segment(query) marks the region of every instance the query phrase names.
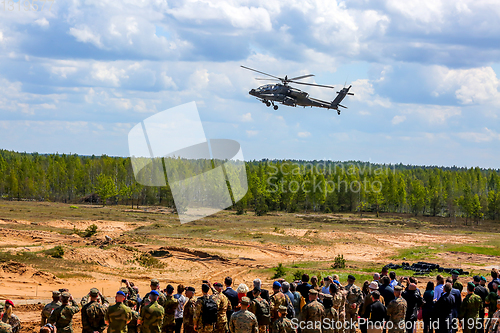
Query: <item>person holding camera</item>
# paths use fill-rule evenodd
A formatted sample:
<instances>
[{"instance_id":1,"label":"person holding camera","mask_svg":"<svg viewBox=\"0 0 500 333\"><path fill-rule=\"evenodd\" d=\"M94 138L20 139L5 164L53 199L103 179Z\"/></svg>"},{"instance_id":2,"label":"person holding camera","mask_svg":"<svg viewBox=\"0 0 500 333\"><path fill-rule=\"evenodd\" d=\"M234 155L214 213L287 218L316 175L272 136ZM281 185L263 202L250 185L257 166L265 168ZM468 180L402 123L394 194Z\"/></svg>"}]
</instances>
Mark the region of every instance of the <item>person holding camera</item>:
<instances>
[{"instance_id":1,"label":"person holding camera","mask_svg":"<svg viewBox=\"0 0 500 333\"><path fill-rule=\"evenodd\" d=\"M74 300L72 296L68 291L61 292L61 306L57 307L52 313L49 318L48 323L54 325L59 333L73 333L72 322L73 324L73 316L81 310L78 305Z\"/></svg>"},{"instance_id":2,"label":"person holding camera","mask_svg":"<svg viewBox=\"0 0 500 333\"><path fill-rule=\"evenodd\" d=\"M105 299L100 293L97 288L92 288L89 293L90 299L88 303L83 306L81 310L82 324L82 333L92 333L97 332L101 333L105 330L106 326L104 319L107 309L108 303L102 304L99 301L99 297L101 300Z\"/></svg>"}]
</instances>

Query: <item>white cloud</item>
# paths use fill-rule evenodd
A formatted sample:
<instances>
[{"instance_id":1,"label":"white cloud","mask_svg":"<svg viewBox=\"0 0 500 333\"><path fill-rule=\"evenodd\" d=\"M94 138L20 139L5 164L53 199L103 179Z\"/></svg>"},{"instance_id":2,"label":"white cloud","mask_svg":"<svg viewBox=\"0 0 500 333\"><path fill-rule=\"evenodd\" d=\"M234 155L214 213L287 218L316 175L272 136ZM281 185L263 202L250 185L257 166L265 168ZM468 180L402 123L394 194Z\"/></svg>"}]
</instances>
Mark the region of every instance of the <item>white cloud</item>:
<instances>
[{"instance_id":1,"label":"white cloud","mask_svg":"<svg viewBox=\"0 0 500 333\"><path fill-rule=\"evenodd\" d=\"M406 104L401 104L397 107L403 110L401 111L406 115L405 119L412 115L416 116L421 120L431 125L440 125L444 124L451 118L460 116L462 113L460 107L450 106L428 105Z\"/></svg>"},{"instance_id":2,"label":"white cloud","mask_svg":"<svg viewBox=\"0 0 500 333\"><path fill-rule=\"evenodd\" d=\"M190 1L180 2L181 6L168 9L167 13L174 16L177 19L185 22L195 21L193 22L221 21L225 21L231 24L234 28L241 29L252 29L258 31L271 31L272 25L270 15L267 9L262 7L249 7L236 2L222 1L214 1L206 0L204 1Z\"/></svg>"},{"instance_id":3,"label":"white cloud","mask_svg":"<svg viewBox=\"0 0 500 333\"><path fill-rule=\"evenodd\" d=\"M4 32L0 31L0 43L3 42L4 38L3 33Z\"/></svg>"},{"instance_id":4,"label":"white cloud","mask_svg":"<svg viewBox=\"0 0 500 333\"><path fill-rule=\"evenodd\" d=\"M395 116L394 116L391 122L394 125L396 125L405 121L406 120L406 116L402 115L397 115Z\"/></svg>"},{"instance_id":5,"label":"white cloud","mask_svg":"<svg viewBox=\"0 0 500 333\"><path fill-rule=\"evenodd\" d=\"M354 93L354 96L349 96L351 99L365 103L371 106L381 106L385 108L391 107L391 102L388 98L380 97L377 93L376 95L373 85L369 79L359 79L351 83L352 87L350 91ZM383 76L378 80L384 80Z\"/></svg>"},{"instance_id":6,"label":"white cloud","mask_svg":"<svg viewBox=\"0 0 500 333\"><path fill-rule=\"evenodd\" d=\"M62 77L66 79L69 74L77 73L78 67L68 66L54 66L50 69L52 73Z\"/></svg>"},{"instance_id":7,"label":"white cloud","mask_svg":"<svg viewBox=\"0 0 500 333\"><path fill-rule=\"evenodd\" d=\"M49 21L44 17L40 19L34 21L34 23L43 28L47 28L49 25Z\"/></svg>"},{"instance_id":8,"label":"white cloud","mask_svg":"<svg viewBox=\"0 0 500 333\"><path fill-rule=\"evenodd\" d=\"M246 130L247 137L248 136L250 137L255 136L259 134L259 131L255 130Z\"/></svg>"},{"instance_id":9,"label":"white cloud","mask_svg":"<svg viewBox=\"0 0 500 333\"><path fill-rule=\"evenodd\" d=\"M121 80L126 79L129 77L124 69L119 69L106 63L95 63L92 68L91 76L95 79L112 85L116 87L120 86Z\"/></svg>"},{"instance_id":10,"label":"white cloud","mask_svg":"<svg viewBox=\"0 0 500 333\"><path fill-rule=\"evenodd\" d=\"M495 141L500 141L500 133L497 132L493 130L489 130L486 126L482 132L463 132L457 133L457 136L464 140L473 142L477 143L481 143Z\"/></svg>"},{"instance_id":11,"label":"white cloud","mask_svg":"<svg viewBox=\"0 0 500 333\"><path fill-rule=\"evenodd\" d=\"M253 121L251 112L247 113L241 116L241 121L244 122L251 122Z\"/></svg>"},{"instance_id":12,"label":"white cloud","mask_svg":"<svg viewBox=\"0 0 500 333\"><path fill-rule=\"evenodd\" d=\"M305 131L303 132L298 132L298 137L302 138L306 138L312 135L311 134L310 132Z\"/></svg>"},{"instance_id":13,"label":"white cloud","mask_svg":"<svg viewBox=\"0 0 500 333\"><path fill-rule=\"evenodd\" d=\"M166 72L162 72L160 75L160 79L162 83L164 89L177 89L177 86L174 81L172 77L168 76Z\"/></svg>"},{"instance_id":14,"label":"white cloud","mask_svg":"<svg viewBox=\"0 0 500 333\"><path fill-rule=\"evenodd\" d=\"M101 37L99 34L95 34L88 26L84 26L81 28L73 28L75 27L70 28L69 33L69 34L73 36L80 42L87 43L91 43L100 48L104 47L101 41Z\"/></svg>"},{"instance_id":15,"label":"white cloud","mask_svg":"<svg viewBox=\"0 0 500 333\"><path fill-rule=\"evenodd\" d=\"M466 69L449 69L442 66L434 67L435 78L438 83L438 85L433 92L433 96L438 96L443 93L454 91L457 100L462 104L471 104L500 103L499 81L495 72L491 67L486 67Z\"/></svg>"}]
</instances>

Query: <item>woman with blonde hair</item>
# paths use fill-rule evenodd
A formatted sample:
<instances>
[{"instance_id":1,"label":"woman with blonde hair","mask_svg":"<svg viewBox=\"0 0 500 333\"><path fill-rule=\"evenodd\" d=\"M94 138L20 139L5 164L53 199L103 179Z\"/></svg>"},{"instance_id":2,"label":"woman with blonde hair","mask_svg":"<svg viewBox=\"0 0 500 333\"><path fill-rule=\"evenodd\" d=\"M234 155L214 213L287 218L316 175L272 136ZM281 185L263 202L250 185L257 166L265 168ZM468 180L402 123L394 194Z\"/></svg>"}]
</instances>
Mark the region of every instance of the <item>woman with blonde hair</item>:
<instances>
[{"instance_id":1,"label":"woman with blonde hair","mask_svg":"<svg viewBox=\"0 0 500 333\"><path fill-rule=\"evenodd\" d=\"M238 298L240 303L242 298L242 297L246 296L247 292L249 292L249 288L246 284L242 283L241 283L236 290L237 294L238 292Z\"/></svg>"}]
</instances>

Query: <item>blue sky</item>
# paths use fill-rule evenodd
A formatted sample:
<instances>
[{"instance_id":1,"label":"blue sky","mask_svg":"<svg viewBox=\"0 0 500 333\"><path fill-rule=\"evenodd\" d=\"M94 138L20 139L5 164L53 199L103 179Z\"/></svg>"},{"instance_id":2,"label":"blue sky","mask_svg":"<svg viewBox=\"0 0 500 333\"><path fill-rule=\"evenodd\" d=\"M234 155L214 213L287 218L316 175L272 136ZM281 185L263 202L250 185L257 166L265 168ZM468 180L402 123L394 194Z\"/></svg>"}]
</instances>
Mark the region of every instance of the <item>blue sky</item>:
<instances>
[{"instance_id":1,"label":"blue sky","mask_svg":"<svg viewBox=\"0 0 500 333\"><path fill-rule=\"evenodd\" d=\"M136 123L158 112L187 102L196 101L207 137L231 139L240 141L245 159L274 158L348 160L425 165L500 167L500 95L499 91L500 61L500 7L496 1L468 0L442 1L438 0L266 1L253 0L203 1L122 0L54 0L51 10L48 2L43 11L27 11L0 7L0 148L27 152L128 155L127 134ZM347 80L355 94L342 103L350 108L339 116L332 110L280 106L276 112L248 95L248 91L263 83L253 79L261 75L241 69L240 64L281 76L317 75L305 81L342 87ZM315 97L330 100L336 95L329 89L303 88Z\"/></svg>"}]
</instances>

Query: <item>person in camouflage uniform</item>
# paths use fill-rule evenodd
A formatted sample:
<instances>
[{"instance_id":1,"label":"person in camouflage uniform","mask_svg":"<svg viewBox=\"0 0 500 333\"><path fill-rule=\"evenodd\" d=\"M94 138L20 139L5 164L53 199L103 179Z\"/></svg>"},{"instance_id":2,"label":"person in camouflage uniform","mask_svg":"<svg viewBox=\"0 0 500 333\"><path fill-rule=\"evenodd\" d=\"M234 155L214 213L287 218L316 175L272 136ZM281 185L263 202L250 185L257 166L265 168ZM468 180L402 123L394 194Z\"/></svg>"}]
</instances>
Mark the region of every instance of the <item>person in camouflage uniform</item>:
<instances>
[{"instance_id":1,"label":"person in camouflage uniform","mask_svg":"<svg viewBox=\"0 0 500 333\"><path fill-rule=\"evenodd\" d=\"M456 270L454 270L451 272L452 276L452 288L457 289L462 293L464 287L462 283L459 280L458 282L459 272Z\"/></svg>"},{"instance_id":2,"label":"person in camouflage uniform","mask_svg":"<svg viewBox=\"0 0 500 333\"><path fill-rule=\"evenodd\" d=\"M490 325L489 325L487 333L500 333L500 299L498 300L497 301L497 309L493 315L491 321Z\"/></svg>"},{"instance_id":3,"label":"person in camouflage uniform","mask_svg":"<svg viewBox=\"0 0 500 333\"><path fill-rule=\"evenodd\" d=\"M92 288L89 293L90 298L88 302L83 306L81 310L82 326L82 333L90 333L97 332L101 333L105 330L106 326L104 319L107 309L107 305L101 304L98 300L100 293L98 289Z\"/></svg>"},{"instance_id":4,"label":"person in camouflage uniform","mask_svg":"<svg viewBox=\"0 0 500 333\"><path fill-rule=\"evenodd\" d=\"M183 320L183 333L195 333L194 326L194 314L196 306L197 299L195 296L195 288L190 286L186 288L186 296L188 299L184 305Z\"/></svg>"},{"instance_id":5,"label":"person in camouflage uniform","mask_svg":"<svg viewBox=\"0 0 500 333\"><path fill-rule=\"evenodd\" d=\"M131 309L127 306L124 303L126 299L126 294L122 291L117 291L115 299L116 303L108 308L105 317L105 321L108 326L107 333L127 333L128 329L127 324L132 320L132 316Z\"/></svg>"},{"instance_id":6,"label":"person in camouflage uniform","mask_svg":"<svg viewBox=\"0 0 500 333\"><path fill-rule=\"evenodd\" d=\"M259 333L266 333L268 328L268 324L261 324L263 319L260 319L261 323L259 323L259 319L257 316L257 311L258 304L262 304L266 305L262 302L266 302L267 305L268 303L260 296L261 290L262 289L255 287L252 292L253 294L253 298L248 308L248 312L249 311L255 315L256 315L257 320L259 325L258 324Z\"/></svg>"},{"instance_id":7,"label":"person in camouflage uniform","mask_svg":"<svg viewBox=\"0 0 500 333\"><path fill-rule=\"evenodd\" d=\"M150 284L151 290L151 291L154 290L158 291L159 295L158 300L157 299L158 304L164 307L166 299L165 295L160 290L160 285L159 280L155 279L152 279ZM148 292L144 297L142 301L141 306L142 306L146 305L149 301L149 296L150 292Z\"/></svg>"},{"instance_id":8,"label":"person in camouflage uniform","mask_svg":"<svg viewBox=\"0 0 500 333\"><path fill-rule=\"evenodd\" d=\"M463 300L460 308L458 317L464 333L476 333L477 329L480 324L479 319L480 312L483 307L483 303L481 297L474 293L475 289L474 283L470 282L467 285L467 295Z\"/></svg>"},{"instance_id":9,"label":"person in camouflage uniform","mask_svg":"<svg viewBox=\"0 0 500 333\"><path fill-rule=\"evenodd\" d=\"M10 300L6 300L5 303L5 311L0 317L1 321L10 325L11 325L12 331L13 333L17 333L20 331L21 327L21 322L19 318L13 313L14 303Z\"/></svg>"},{"instance_id":10,"label":"person in camouflage uniform","mask_svg":"<svg viewBox=\"0 0 500 333\"><path fill-rule=\"evenodd\" d=\"M334 319L336 323L335 329L335 333L344 333L345 329L345 308L346 298L344 293L340 286L335 282L330 284L329 291L332 296L332 306L337 312L338 317Z\"/></svg>"},{"instance_id":11,"label":"person in camouflage uniform","mask_svg":"<svg viewBox=\"0 0 500 333\"><path fill-rule=\"evenodd\" d=\"M401 333L405 332L405 318L407 310L407 303L405 299L401 297L401 293L403 289L401 286L397 285L394 288L394 293L395 299L388 303L387 309L387 313L388 321L387 325L389 333Z\"/></svg>"},{"instance_id":12,"label":"person in camouflage uniform","mask_svg":"<svg viewBox=\"0 0 500 333\"><path fill-rule=\"evenodd\" d=\"M278 320L274 321L272 326L271 328L271 332L276 333L296 333L296 330L293 325L291 320L286 317L287 311L287 307L285 306L280 306L278 310L278 314L279 316Z\"/></svg>"},{"instance_id":13,"label":"person in camouflage uniform","mask_svg":"<svg viewBox=\"0 0 500 333\"><path fill-rule=\"evenodd\" d=\"M141 333L161 333L162 327L165 311L163 307L157 303L159 295L158 291L154 290L149 293L150 300L147 305L143 306L139 317L138 322L141 328Z\"/></svg>"},{"instance_id":14,"label":"person in camouflage uniform","mask_svg":"<svg viewBox=\"0 0 500 333\"><path fill-rule=\"evenodd\" d=\"M345 287L346 293L346 303L345 307L346 319L345 317L346 325L346 333L356 333L357 312L359 307L363 301L361 289L354 284L356 278L350 274L348 277L348 283Z\"/></svg>"},{"instance_id":15,"label":"person in camouflage uniform","mask_svg":"<svg viewBox=\"0 0 500 333\"><path fill-rule=\"evenodd\" d=\"M138 331L138 324L139 314L137 310L138 310L138 305L136 297L129 299L124 303L131 309L132 319L127 325L128 333L137 333Z\"/></svg>"},{"instance_id":16,"label":"person in camouflage uniform","mask_svg":"<svg viewBox=\"0 0 500 333\"><path fill-rule=\"evenodd\" d=\"M0 333L12 333L12 329L11 325L0 320ZM0 317L4 316L3 315L4 308L2 304L0 304Z\"/></svg>"},{"instance_id":17,"label":"person in camouflage uniform","mask_svg":"<svg viewBox=\"0 0 500 333\"><path fill-rule=\"evenodd\" d=\"M287 306L288 302L292 302L291 301L288 296L284 294L280 291L281 285L279 282L275 281L273 284L273 295L270 296L270 307L271 323L278 319L279 318L278 313L279 306L284 305L282 306Z\"/></svg>"},{"instance_id":18,"label":"person in camouflage uniform","mask_svg":"<svg viewBox=\"0 0 500 333\"><path fill-rule=\"evenodd\" d=\"M12 333L12 328L10 324L4 323L4 322L0 320L0 333ZM2 304L0 304L0 317L4 316L3 315L4 308Z\"/></svg>"},{"instance_id":19,"label":"person in camouflage uniform","mask_svg":"<svg viewBox=\"0 0 500 333\"><path fill-rule=\"evenodd\" d=\"M317 300L318 292L314 289L309 289L309 303L304 306L299 316L299 323L302 333L321 333L322 331L321 327L325 316L325 309L323 305Z\"/></svg>"},{"instance_id":20,"label":"person in camouflage uniform","mask_svg":"<svg viewBox=\"0 0 500 333\"><path fill-rule=\"evenodd\" d=\"M12 329L11 325L8 324L0 321L0 333L12 333Z\"/></svg>"},{"instance_id":21,"label":"person in camouflage uniform","mask_svg":"<svg viewBox=\"0 0 500 333\"><path fill-rule=\"evenodd\" d=\"M256 316L248 310L250 303L250 299L246 296L242 298L240 303L241 305L241 309L233 314L230 319L229 325L229 329L231 333L258 333L258 324Z\"/></svg>"},{"instance_id":22,"label":"person in camouflage uniform","mask_svg":"<svg viewBox=\"0 0 500 333\"><path fill-rule=\"evenodd\" d=\"M98 290L98 296L96 301L101 304L108 306L109 306L109 301L101 294L97 288L95 289ZM88 294L81 298L80 304L82 307L89 303L90 301L91 296L92 298L90 291Z\"/></svg>"},{"instance_id":23,"label":"person in camouflage uniform","mask_svg":"<svg viewBox=\"0 0 500 333\"><path fill-rule=\"evenodd\" d=\"M211 324L205 325L202 320L203 306L205 300L209 298L208 292L210 288L208 284L202 284L202 296L197 299L195 307L194 317L193 322L194 320L194 327L196 332L201 333L211 333L214 331L215 325ZM219 307L218 300L214 298L217 304L217 307Z\"/></svg>"},{"instance_id":24,"label":"person in camouflage uniform","mask_svg":"<svg viewBox=\"0 0 500 333\"><path fill-rule=\"evenodd\" d=\"M173 297L174 287L169 284L166 289L165 303L163 305L165 312L163 320L162 332L167 333L173 333L175 329L175 312L178 306L178 300Z\"/></svg>"},{"instance_id":25,"label":"person in camouflage uniform","mask_svg":"<svg viewBox=\"0 0 500 333\"><path fill-rule=\"evenodd\" d=\"M322 294L323 296L323 305L325 308L325 320L323 324L323 333L335 333L336 331L337 324L338 320L338 313L337 309L333 307L333 296L330 294Z\"/></svg>"},{"instance_id":26,"label":"person in camouflage uniform","mask_svg":"<svg viewBox=\"0 0 500 333\"><path fill-rule=\"evenodd\" d=\"M61 293L61 292L57 291L53 291L52 294L52 302L49 303L45 305L41 313L41 321L40 325L43 326L46 324L53 310L61 305L60 299Z\"/></svg>"},{"instance_id":27,"label":"person in camouflage uniform","mask_svg":"<svg viewBox=\"0 0 500 333\"><path fill-rule=\"evenodd\" d=\"M222 292L222 284L217 282L218 283L214 283L213 288L211 288L215 298L218 305L217 324L216 322L214 333L226 333L228 329L227 310L230 305L229 300Z\"/></svg>"},{"instance_id":28,"label":"person in camouflage uniform","mask_svg":"<svg viewBox=\"0 0 500 333\"><path fill-rule=\"evenodd\" d=\"M80 309L77 303L73 299L73 298L69 292L62 292L61 297L61 306L53 310L52 314L49 318L48 322L56 327L58 333L73 333L72 323L74 314L78 313Z\"/></svg>"}]
</instances>

